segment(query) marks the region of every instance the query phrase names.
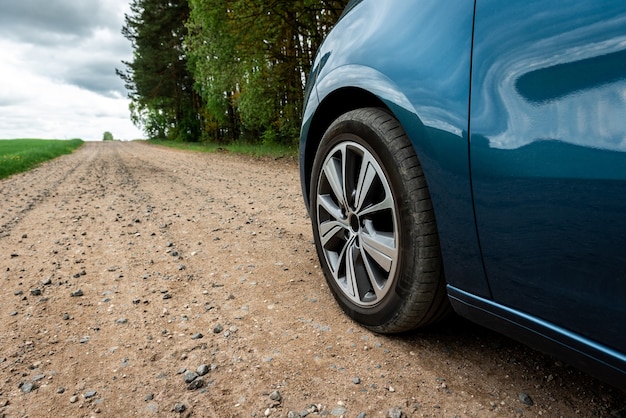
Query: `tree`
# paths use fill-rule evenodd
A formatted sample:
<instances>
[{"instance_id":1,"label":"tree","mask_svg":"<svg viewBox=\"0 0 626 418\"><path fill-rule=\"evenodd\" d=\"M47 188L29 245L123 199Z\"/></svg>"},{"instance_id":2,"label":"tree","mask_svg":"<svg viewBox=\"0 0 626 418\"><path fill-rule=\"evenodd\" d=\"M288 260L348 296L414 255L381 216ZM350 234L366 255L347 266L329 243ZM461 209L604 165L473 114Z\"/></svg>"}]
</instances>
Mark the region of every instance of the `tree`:
<instances>
[{"instance_id":1,"label":"tree","mask_svg":"<svg viewBox=\"0 0 626 418\"><path fill-rule=\"evenodd\" d=\"M105 131L103 135L103 141L113 141L114 139L114 137L112 133L108 131Z\"/></svg>"},{"instance_id":2,"label":"tree","mask_svg":"<svg viewBox=\"0 0 626 418\"><path fill-rule=\"evenodd\" d=\"M261 2L253 0L190 0L191 12L187 25L189 29L186 45L192 72L196 81L195 87L206 103L206 116L220 127L216 129L217 138L223 138L224 132L252 141L258 140L291 144L296 142L300 125L304 91L304 81L310 70L313 56L324 36L338 17L347 1L300 0L296 1L279 0L268 2Z\"/></svg>"},{"instance_id":3,"label":"tree","mask_svg":"<svg viewBox=\"0 0 626 418\"><path fill-rule=\"evenodd\" d=\"M184 41L187 31L185 24L189 15L189 6L187 0L132 0L130 5L131 13L126 15L122 33L132 44L134 51L133 61L124 63L127 71L117 70L117 74L124 80L131 102L131 117L134 124L143 129L149 138L164 138L188 141L198 141L202 132L200 113L202 106L200 98L194 89L193 78L187 67L187 58L184 46Z\"/></svg>"}]
</instances>

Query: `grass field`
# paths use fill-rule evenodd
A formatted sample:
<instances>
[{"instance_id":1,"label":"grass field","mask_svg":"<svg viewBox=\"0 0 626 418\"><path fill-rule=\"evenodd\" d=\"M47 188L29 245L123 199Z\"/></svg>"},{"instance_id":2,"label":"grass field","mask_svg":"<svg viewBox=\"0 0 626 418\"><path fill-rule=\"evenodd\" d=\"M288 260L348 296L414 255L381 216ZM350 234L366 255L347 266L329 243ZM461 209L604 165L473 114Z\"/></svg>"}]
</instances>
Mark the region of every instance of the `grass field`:
<instances>
[{"instance_id":1,"label":"grass field","mask_svg":"<svg viewBox=\"0 0 626 418\"><path fill-rule=\"evenodd\" d=\"M163 140L149 140L148 143L152 144L165 146L173 148L203 152L212 152L225 151L258 157L283 158L296 158L298 154L298 148L278 145L266 145L238 143L226 145L222 145L209 143L194 143Z\"/></svg>"},{"instance_id":2,"label":"grass field","mask_svg":"<svg viewBox=\"0 0 626 418\"><path fill-rule=\"evenodd\" d=\"M41 163L52 159L62 155L70 153L82 145L83 141L79 139L65 140L20 139L14 139L10 140L0 140L0 180L17 173L27 171Z\"/></svg>"}]
</instances>

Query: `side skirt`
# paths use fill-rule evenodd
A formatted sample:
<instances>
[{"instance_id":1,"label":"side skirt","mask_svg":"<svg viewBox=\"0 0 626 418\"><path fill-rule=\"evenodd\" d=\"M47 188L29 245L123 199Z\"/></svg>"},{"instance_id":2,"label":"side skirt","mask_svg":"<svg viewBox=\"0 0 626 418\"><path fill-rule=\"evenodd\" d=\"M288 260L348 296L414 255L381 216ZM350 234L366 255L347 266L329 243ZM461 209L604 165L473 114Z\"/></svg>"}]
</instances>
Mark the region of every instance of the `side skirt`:
<instances>
[{"instance_id":1,"label":"side skirt","mask_svg":"<svg viewBox=\"0 0 626 418\"><path fill-rule=\"evenodd\" d=\"M556 357L626 392L626 354L622 353L548 322L477 296L454 287L448 285L447 290L453 309L461 316L481 325L498 332L540 351Z\"/></svg>"}]
</instances>

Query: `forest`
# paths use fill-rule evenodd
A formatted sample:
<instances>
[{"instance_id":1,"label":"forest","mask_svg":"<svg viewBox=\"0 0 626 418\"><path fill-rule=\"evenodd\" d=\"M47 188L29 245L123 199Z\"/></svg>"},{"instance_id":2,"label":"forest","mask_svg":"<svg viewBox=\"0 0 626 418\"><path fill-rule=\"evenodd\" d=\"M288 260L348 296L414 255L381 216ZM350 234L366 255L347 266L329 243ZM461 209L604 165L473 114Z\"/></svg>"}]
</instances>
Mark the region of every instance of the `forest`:
<instances>
[{"instance_id":1,"label":"forest","mask_svg":"<svg viewBox=\"0 0 626 418\"><path fill-rule=\"evenodd\" d=\"M339 17L348 0L132 0L121 32L132 43L133 61L123 61L124 68L116 71L124 82L131 101L130 107L132 122L145 132L148 139L165 139L188 142L232 143L237 142L289 145L297 144L302 112L305 84L316 50Z\"/></svg>"}]
</instances>

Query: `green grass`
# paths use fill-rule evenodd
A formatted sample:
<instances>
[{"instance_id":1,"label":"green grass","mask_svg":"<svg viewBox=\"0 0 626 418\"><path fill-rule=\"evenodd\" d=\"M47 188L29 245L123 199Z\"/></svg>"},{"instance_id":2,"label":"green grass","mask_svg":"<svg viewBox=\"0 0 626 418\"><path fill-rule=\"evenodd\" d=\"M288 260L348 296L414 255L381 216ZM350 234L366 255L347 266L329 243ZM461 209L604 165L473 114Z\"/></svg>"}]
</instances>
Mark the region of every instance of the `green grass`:
<instances>
[{"instance_id":1,"label":"green grass","mask_svg":"<svg viewBox=\"0 0 626 418\"><path fill-rule=\"evenodd\" d=\"M0 140L0 179L6 178L14 174L27 171L44 162L55 158L61 155L68 154L82 145L83 141L79 139L65 140L20 139L13 139L11 140Z\"/></svg>"},{"instance_id":2,"label":"green grass","mask_svg":"<svg viewBox=\"0 0 626 418\"><path fill-rule=\"evenodd\" d=\"M270 145L252 144L238 143L226 145L221 145L209 143L193 143L164 140L148 140L149 144L161 145L173 148L187 150L203 152L221 152L225 151L257 157L267 157L276 159L281 158L293 158L297 157L298 153L297 147L290 147L282 145Z\"/></svg>"}]
</instances>

